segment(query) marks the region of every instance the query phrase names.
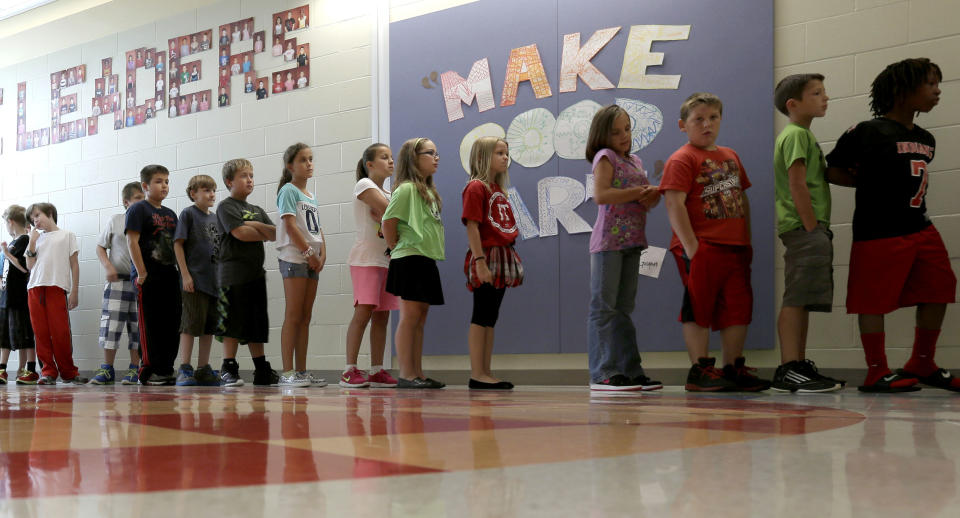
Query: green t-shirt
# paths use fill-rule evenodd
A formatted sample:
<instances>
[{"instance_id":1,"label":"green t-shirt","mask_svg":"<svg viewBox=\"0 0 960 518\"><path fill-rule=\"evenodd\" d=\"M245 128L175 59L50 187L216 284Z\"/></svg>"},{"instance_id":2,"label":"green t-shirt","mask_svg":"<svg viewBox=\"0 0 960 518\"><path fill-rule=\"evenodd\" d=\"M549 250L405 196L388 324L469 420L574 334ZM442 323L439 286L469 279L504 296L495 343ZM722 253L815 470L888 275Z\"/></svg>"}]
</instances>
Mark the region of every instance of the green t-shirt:
<instances>
[{"instance_id":1,"label":"green t-shirt","mask_svg":"<svg viewBox=\"0 0 960 518\"><path fill-rule=\"evenodd\" d=\"M831 209L831 198L830 189L825 177L826 165L824 156L812 132L808 129L790 122L777 138L774 153L775 191L775 210L776 208L778 234L803 227L790 191L788 169L798 159L803 159L806 167L806 184L810 194L814 213L817 220L829 226Z\"/></svg>"},{"instance_id":2,"label":"green t-shirt","mask_svg":"<svg viewBox=\"0 0 960 518\"><path fill-rule=\"evenodd\" d=\"M444 230L441 219L440 213L435 203L427 204L419 194L414 184L410 182L405 182L396 187L392 194L387 208L383 216L383 220L398 219L398 242L391 254L391 259L397 259L413 255L421 255L437 260L445 260L445 250Z\"/></svg>"}]
</instances>

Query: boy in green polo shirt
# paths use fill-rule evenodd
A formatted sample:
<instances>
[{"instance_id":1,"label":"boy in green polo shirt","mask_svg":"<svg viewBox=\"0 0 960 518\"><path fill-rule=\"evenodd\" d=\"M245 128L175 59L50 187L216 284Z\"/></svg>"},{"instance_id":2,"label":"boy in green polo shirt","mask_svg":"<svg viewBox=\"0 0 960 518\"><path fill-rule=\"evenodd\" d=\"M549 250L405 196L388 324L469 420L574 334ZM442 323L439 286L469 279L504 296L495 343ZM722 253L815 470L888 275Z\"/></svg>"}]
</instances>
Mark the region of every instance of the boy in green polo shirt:
<instances>
[{"instance_id":1,"label":"boy in green polo shirt","mask_svg":"<svg viewBox=\"0 0 960 518\"><path fill-rule=\"evenodd\" d=\"M833 296L832 262L833 258L832 233L829 229L831 195L825 174L826 166L823 154L810 127L812 119L825 116L828 100L823 83L824 76L819 74L795 74L782 79L775 88L774 100L776 108L791 120L777 138L774 151L775 201L778 234L784 245L785 283L782 305L778 320L778 330L781 346L781 363L774 376L772 389L785 392L826 392L842 389L843 382L821 375L812 361L805 358L806 340L810 311L831 312Z\"/></svg>"}]
</instances>

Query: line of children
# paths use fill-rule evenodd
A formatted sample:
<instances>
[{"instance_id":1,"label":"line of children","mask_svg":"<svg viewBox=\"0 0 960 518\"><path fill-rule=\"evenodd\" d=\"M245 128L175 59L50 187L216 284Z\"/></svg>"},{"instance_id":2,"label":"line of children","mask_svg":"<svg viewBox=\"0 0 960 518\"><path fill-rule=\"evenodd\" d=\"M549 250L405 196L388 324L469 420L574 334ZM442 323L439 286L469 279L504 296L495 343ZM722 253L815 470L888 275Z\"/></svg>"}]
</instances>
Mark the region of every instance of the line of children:
<instances>
[{"instance_id":1,"label":"line of children","mask_svg":"<svg viewBox=\"0 0 960 518\"><path fill-rule=\"evenodd\" d=\"M139 381L138 369L140 365L139 340L139 329L137 305L137 287L131 277L131 259L124 231L125 227L126 211L111 217L98 238L96 251L98 259L104 269L106 282L104 288L99 330L99 345L104 351L104 361L89 382L96 385L113 385L116 378L114 362L124 328L127 332L130 360L128 369L120 382L125 385L136 385ZM125 211L132 205L145 199L143 190L139 182L131 182L122 188L122 200Z\"/></svg>"},{"instance_id":2,"label":"line of children","mask_svg":"<svg viewBox=\"0 0 960 518\"><path fill-rule=\"evenodd\" d=\"M870 86L873 118L845 132L825 160L810 127L813 118L825 116L828 101L821 74L796 74L783 79L775 88L774 105L791 120L778 138L774 153L777 232L785 247L785 290L777 326L783 350L772 388L792 392L823 392L841 389L845 382L822 375L805 353L810 311L831 311L833 296L830 182L857 188L846 311L857 313L868 369L863 392L904 392L918 390L918 383L960 392L960 381L933 361L947 304L955 301L956 280L943 242L926 213L927 169L936 149L934 137L914 123L915 114L929 112L939 102L941 70L927 59L908 59L888 66ZM664 194L673 234L670 246L684 287L680 321L692 365L685 386L689 391L762 391L772 386L747 367L742 351L752 314L750 207L745 192L751 185L736 151L716 144L724 106L718 97L703 92L690 95L681 106L678 126L689 140L668 159L660 187L650 186L638 157L631 154L630 116L616 104L599 110L592 123L585 156L593 166L598 216L591 239L591 299L588 331L592 390L648 390L662 387L643 373L631 317L647 213ZM306 187L313 173L312 152L306 144L295 144L286 151L277 204L283 220L277 240L287 305L282 335L283 377L273 372L262 351L268 335L263 241L274 240L278 233L263 209L245 202L254 187L252 164L242 158L225 163L222 177L231 194L212 216L215 184L210 177L194 176L186 192L196 204L177 216L163 206L169 175L163 166L148 166L140 173L147 199L138 203L134 185L124 188L127 238L139 300L140 330L144 331L141 383L171 384L174 349L158 318L181 308L170 283L180 265L184 295L180 377L185 385L219 383L208 364L214 292L224 346L223 385L241 386L235 356L239 343L249 343L256 370L254 384L323 385L305 371L310 315L326 253L315 197ZM350 258L356 309L347 336L347 365L339 384L345 387L443 388L444 383L425 377L422 368L423 329L430 306L444 302L436 261L445 259L440 197L432 180L440 160L435 144L425 137L405 141L399 153L393 194L383 187L395 166L387 145L369 145L358 164L354 211L359 230ZM40 202L28 210L35 227L27 239L15 205L4 214L14 244L4 246L3 345L28 349L28 329L33 329L43 369L39 384L83 382L72 363L67 309L76 306L78 277L76 237L56 227L56 208ZM518 228L507 197L509 149L505 140L486 136L475 142L471 151L471 178L463 192L463 217L470 243L463 268L475 300L469 335L472 389L510 389L513 384L495 379L490 371L494 329L505 288L521 284L524 270L513 247ZM114 243L117 224L112 219L99 241L98 254L107 273L101 334L106 360L91 383L112 384L115 350L124 320L114 309L112 293L124 292L121 248ZM914 352L904 368L892 373L885 358L884 314L905 306L917 306ZM395 381L382 367L388 314L401 299L396 339L401 376ZM356 367L362 335L371 320L372 375ZM17 307L17 275L25 276L29 272L29 326L22 325L27 311ZM202 383L189 364L194 336L200 336L200 364L210 382ZM709 355L710 329L722 332L722 370ZM136 327L128 325L134 367ZM29 355L19 374L31 376ZM212 257L219 263L219 276L212 275ZM6 347L0 367L5 382Z\"/></svg>"}]
</instances>

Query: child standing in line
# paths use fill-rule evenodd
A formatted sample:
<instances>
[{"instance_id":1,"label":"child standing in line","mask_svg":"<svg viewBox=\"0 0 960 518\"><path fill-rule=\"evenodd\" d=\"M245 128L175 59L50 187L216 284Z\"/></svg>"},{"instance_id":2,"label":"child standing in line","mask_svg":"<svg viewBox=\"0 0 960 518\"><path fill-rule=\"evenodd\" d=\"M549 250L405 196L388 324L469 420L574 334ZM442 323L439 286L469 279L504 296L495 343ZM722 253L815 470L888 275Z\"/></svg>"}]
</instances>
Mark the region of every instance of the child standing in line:
<instances>
[{"instance_id":1,"label":"child standing in line","mask_svg":"<svg viewBox=\"0 0 960 518\"><path fill-rule=\"evenodd\" d=\"M219 236L217 229L216 216L210 210L216 200L216 184L214 179L206 175L197 175L191 178L186 189L187 195L194 204L181 211L174 237L174 251L181 277L182 287L181 298L183 303L180 324L180 340L179 345L181 361L176 382L177 386L220 386L220 379L209 364L211 345L218 321L216 306L218 293L216 275L214 249ZM195 336L198 340L198 370L194 370L191 361Z\"/></svg>"},{"instance_id":2,"label":"child standing in line","mask_svg":"<svg viewBox=\"0 0 960 518\"><path fill-rule=\"evenodd\" d=\"M78 243L75 234L57 227L57 212L54 205L47 203L36 203L27 208L27 213L33 222L25 255L27 269L31 271L28 283L28 304L31 323L34 330L37 356L42 363L41 375L37 382L41 385L54 385L59 374L63 384L85 384L88 380L80 376L72 357L72 340L68 311L77 307L79 283Z\"/></svg>"},{"instance_id":3,"label":"child standing in line","mask_svg":"<svg viewBox=\"0 0 960 518\"><path fill-rule=\"evenodd\" d=\"M956 281L944 243L927 214L925 198L929 185L928 167L934 156L936 143L932 134L915 124L915 114L930 112L939 102L941 69L927 58L905 59L887 66L871 84L871 110L876 118L857 124L841 136L827 159L831 172L852 172L856 189L853 234L846 305L848 313L857 313L861 339L868 367L867 377L858 390L865 392L903 392L919 390L918 382L934 387L960 392L960 380L934 362L936 344L946 312L946 305L955 301ZM886 361L884 315L898 308L916 306L915 338L910 359L897 373L892 373Z\"/></svg>"},{"instance_id":4,"label":"child standing in line","mask_svg":"<svg viewBox=\"0 0 960 518\"><path fill-rule=\"evenodd\" d=\"M29 316L27 287L29 272L26 268L25 253L28 244L26 211L22 206L12 205L3 214L8 232L13 239L9 246L5 241L1 244L3 252L3 291L0 297L0 313L5 313L0 323L3 335L0 341L10 346L4 349L0 371L5 371L9 350L19 350L20 366L16 380L17 384L24 385L36 384L39 378L36 368L36 356L34 335Z\"/></svg>"},{"instance_id":5,"label":"child standing in line","mask_svg":"<svg viewBox=\"0 0 960 518\"><path fill-rule=\"evenodd\" d=\"M224 350L221 378L223 387L243 386L244 382L238 373L239 367L236 358L240 343L248 344L255 368L254 385L277 385L280 376L272 369L264 354L264 343L268 341L269 333L266 280L263 266L265 255L263 242L276 240L276 228L263 209L246 201L254 188L253 165L247 159L233 159L223 164L222 177L231 195L219 203L217 210L217 225L221 238L218 258L220 289L218 300L219 323L216 335L223 338Z\"/></svg>"},{"instance_id":6,"label":"child standing in line","mask_svg":"<svg viewBox=\"0 0 960 518\"><path fill-rule=\"evenodd\" d=\"M494 340L494 329L506 288L519 286L523 280L523 268L519 257L512 246L518 236L518 225L505 191L509 184L509 149L506 140L494 137L481 137L472 145L470 157L470 178L462 194L463 204L462 221L466 228L469 247L464 262L464 269L467 279L467 287L473 294L473 309L468 336L471 366L470 389L513 389L512 383L495 378L490 370Z\"/></svg>"},{"instance_id":7,"label":"child standing in line","mask_svg":"<svg viewBox=\"0 0 960 518\"><path fill-rule=\"evenodd\" d=\"M146 194L146 199L132 205L127 212L125 222L126 236L132 263L131 275L138 288L138 319L142 360L142 365L139 374L140 383L146 385L174 385L176 381L174 366L179 338L175 322L180 322L181 310L179 278L173 244L177 221L177 214L161 204L167 196L169 188L169 172L163 165L147 165L140 172L142 187Z\"/></svg>"},{"instance_id":8,"label":"child standing in line","mask_svg":"<svg viewBox=\"0 0 960 518\"><path fill-rule=\"evenodd\" d=\"M793 74L778 82L774 95L775 107L791 120L777 138L774 151L775 194L778 234L784 245L785 279L784 295L778 322L782 364L777 368L772 384L773 390L806 393L825 392L842 389L842 383L819 373L813 361L806 358L806 341L810 311L830 312L833 304L832 234L830 230L831 196L826 176L826 164L815 136L809 129L813 119L825 115L828 100L823 83L824 76L819 74Z\"/></svg>"},{"instance_id":9,"label":"child standing in line","mask_svg":"<svg viewBox=\"0 0 960 518\"><path fill-rule=\"evenodd\" d=\"M283 281L285 297L285 313L281 333L281 349L283 369L279 382L279 386L326 386L326 381L314 378L305 371L309 338L309 327L316 295L319 276L326 262L326 248L322 229L319 222L317 201L308 188L308 183L313 176L313 152L307 144L298 143L288 147L283 156L284 164L277 194L277 208L282 221L277 230L277 243L279 270Z\"/></svg>"},{"instance_id":10,"label":"child standing in line","mask_svg":"<svg viewBox=\"0 0 960 518\"><path fill-rule=\"evenodd\" d=\"M99 385L112 385L115 381L114 363L121 336L125 326L127 331L130 360L128 369L120 382L125 385L136 385L139 381L137 370L140 366L138 313L137 308L137 288L131 278L131 259L124 231L126 212L112 216L98 238L96 251L99 261L104 269L106 281L103 294L103 300L99 332L99 343L104 352L104 362L90 380L90 384ZM140 182L132 182L124 186L122 193L124 210L144 199L144 195Z\"/></svg>"},{"instance_id":11,"label":"child standing in line","mask_svg":"<svg viewBox=\"0 0 960 518\"><path fill-rule=\"evenodd\" d=\"M347 331L346 342L346 366L339 383L341 387L352 388L362 387L387 388L396 387L397 381L383 367L387 328L390 312L400 308L399 297L386 291L386 281L390 257L384 253L388 247L381 231L381 220L390 200L390 193L384 189L385 180L393 174L394 162L390 148L386 144L376 143L367 147L357 165L357 182L354 188L353 212L357 231L355 242L348 255L354 298L354 313ZM368 323L370 323L370 371L364 371L356 368L362 339Z\"/></svg>"},{"instance_id":12,"label":"child standing in line","mask_svg":"<svg viewBox=\"0 0 960 518\"><path fill-rule=\"evenodd\" d=\"M682 105L678 125L690 141L673 153L667 162L659 189L664 193L673 234L670 248L676 260L685 290L680 318L688 353L693 364L688 374L686 389L692 391L761 391L770 388L770 382L753 376L742 355L747 329L752 319L751 261L752 257L748 200L744 192L750 184L738 155L732 149L715 145L722 118L722 101L710 93L693 93ZM715 358L708 357L710 327L722 334L723 370L715 368Z\"/></svg>"},{"instance_id":13,"label":"child standing in line","mask_svg":"<svg viewBox=\"0 0 960 518\"><path fill-rule=\"evenodd\" d=\"M662 388L662 384L647 377L641 364L635 328L632 318L638 284L641 253L648 246L645 234L646 214L660 201L657 187L649 184L640 158L630 153L632 142L631 120L627 112L617 105L610 105L597 112L592 121L585 156L592 165L594 178L594 199L598 206L598 215L592 231L589 248L590 255L591 293L588 324L588 351L592 390L611 391L653 390Z\"/></svg>"},{"instance_id":14,"label":"child standing in line","mask_svg":"<svg viewBox=\"0 0 960 518\"><path fill-rule=\"evenodd\" d=\"M442 201L432 179L437 170L439 156L435 144L427 138L415 138L405 142L401 148L395 176L394 189L383 217L382 230L391 253L387 279L387 291L401 298L400 320L397 328L395 340L400 368L397 388L443 388L445 384L425 376L422 369L423 333L429 306L444 304L441 281L436 261L445 259L444 229L441 218Z\"/></svg>"}]
</instances>

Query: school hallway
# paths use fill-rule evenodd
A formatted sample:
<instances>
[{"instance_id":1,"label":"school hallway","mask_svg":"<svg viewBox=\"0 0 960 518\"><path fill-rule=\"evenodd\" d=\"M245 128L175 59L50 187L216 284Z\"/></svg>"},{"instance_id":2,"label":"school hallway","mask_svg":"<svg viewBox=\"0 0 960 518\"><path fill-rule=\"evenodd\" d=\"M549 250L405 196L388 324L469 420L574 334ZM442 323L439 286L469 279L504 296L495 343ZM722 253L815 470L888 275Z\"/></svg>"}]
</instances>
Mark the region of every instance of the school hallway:
<instances>
[{"instance_id":1,"label":"school hallway","mask_svg":"<svg viewBox=\"0 0 960 518\"><path fill-rule=\"evenodd\" d=\"M954 517L959 507L957 465L960 455L960 397L934 388L902 395L861 395L852 387L835 394L695 395L676 387L645 393L592 394L585 388L523 387L511 392L481 392L453 386L443 390L343 389L337 387L293 389L257 388L33 387L0 386L0 515L13 517L182 516L212 513L239 518L300 514L337 517L470 516L665 516L755 517L807 515L821 517Z\"/></svg>"}]
</instances>

